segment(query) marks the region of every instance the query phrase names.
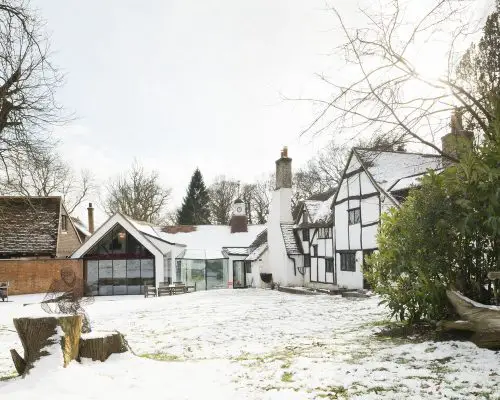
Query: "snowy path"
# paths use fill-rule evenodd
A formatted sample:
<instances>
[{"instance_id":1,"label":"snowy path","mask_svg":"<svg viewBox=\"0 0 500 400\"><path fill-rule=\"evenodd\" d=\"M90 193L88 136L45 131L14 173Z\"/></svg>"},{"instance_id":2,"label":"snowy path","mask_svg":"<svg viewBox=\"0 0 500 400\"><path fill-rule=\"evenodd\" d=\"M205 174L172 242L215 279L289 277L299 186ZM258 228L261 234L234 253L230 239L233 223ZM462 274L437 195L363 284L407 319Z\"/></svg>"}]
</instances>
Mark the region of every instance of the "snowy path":
<instances>
[{"instance_id":1,"label":"snowy path","mask_svg":"<svg viewBox=\"0 0 500 400\"><path fill-rule=\"evenodd\" d=\"M131 399L132 394L162 394L161 399L316 399L325 398L452 399L500 399L500 353L479 349L471 343L452 342L408 344L400 340L380 340L373 336L376 323L386 317L385 310L377 306L378 299L349 300L334 296L301 296L261 290L250 289L202 292L186 295L156 298L128 297L100 298L87 309L96 330L121 330L137 354L165 360L159 361L125 355L115 356L106 363L75 364L64 370L60 368L20 381L16 379L0 383L0 394L9 393L9 399L38 398L42 390L51 392L53 400L59 399L56 393L67 398L95 399L106 398L110 390ZM20 347L12 323L12 317L39 310L37 305L23 307L21 303L37 301L37 296L12 297L13 303L0 304L0 378L14 372L8 349ZM77 382L87 381L83 388Z\"/></svg>"}]
</instances>

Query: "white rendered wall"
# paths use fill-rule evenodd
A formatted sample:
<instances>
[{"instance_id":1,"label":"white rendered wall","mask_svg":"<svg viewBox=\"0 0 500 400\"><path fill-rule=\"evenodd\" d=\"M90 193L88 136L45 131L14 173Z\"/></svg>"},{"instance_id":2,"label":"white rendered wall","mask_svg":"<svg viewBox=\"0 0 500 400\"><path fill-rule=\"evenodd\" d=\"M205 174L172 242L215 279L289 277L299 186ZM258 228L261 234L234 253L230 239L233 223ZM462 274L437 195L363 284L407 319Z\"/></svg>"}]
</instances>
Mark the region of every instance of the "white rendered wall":
<instances>
[{"instance_id":1,"label":"white rendered wall","mask_svg":"<svg viewBox=\"0 0 500 400\"><path fill-rule=\"evenodd\" d=\"M338 275L337 282L338 287L345 287L351 289L363 289L363 276L361 267L362 263L362 251L356 251L356 271L340 271L340 254L336 254L337 270Z\"/></svg>"},{"instance_id":2,"label":"white rendered wall","mask_svg":"<svg viewBox=\"0 0 500 400\"><path fill-rule=\"evenodd\" d=\"M303 276L295 269L296 276L294 273L294 265L292 260L288 258L283 238L281 227L281 223L293 223L291 208L292 188L280 188L273 192L267 226L268 238L268 259L269 269L273 275L273 281L283 286L298 286L303 285Z\"/></svg>"}]
</instances>

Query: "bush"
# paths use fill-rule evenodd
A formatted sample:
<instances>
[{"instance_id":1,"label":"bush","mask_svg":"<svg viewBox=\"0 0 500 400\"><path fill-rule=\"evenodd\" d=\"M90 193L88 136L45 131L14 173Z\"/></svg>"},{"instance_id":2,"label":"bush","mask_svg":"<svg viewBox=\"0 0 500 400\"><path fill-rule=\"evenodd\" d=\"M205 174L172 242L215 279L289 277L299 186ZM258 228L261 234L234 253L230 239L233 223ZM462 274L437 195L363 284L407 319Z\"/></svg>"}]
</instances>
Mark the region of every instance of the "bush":
<instances>
[{"instance_id":1,"label":"bush","mask_svg":"<svg viewBox=\"0 0 500 400\"><path fill-rule=\"evenodd\" d=\"M411 323L424 319L435 320L447 317L449 313L445 291L447 287L454 286L471 299L488 304L493 296L490 283L487 277L488 271L499 270L500 250L500 114L492 124L492 134L477 151L470 150L462 155L460 163L450 167L440 174L430 173L422 179L420 188L412 190L407 199L399 209L394 208L382 217L382 223L377 237L379 252L369 257L364 273L375 292L380 294L394 316Z\"/></svg>"}]
</instances>

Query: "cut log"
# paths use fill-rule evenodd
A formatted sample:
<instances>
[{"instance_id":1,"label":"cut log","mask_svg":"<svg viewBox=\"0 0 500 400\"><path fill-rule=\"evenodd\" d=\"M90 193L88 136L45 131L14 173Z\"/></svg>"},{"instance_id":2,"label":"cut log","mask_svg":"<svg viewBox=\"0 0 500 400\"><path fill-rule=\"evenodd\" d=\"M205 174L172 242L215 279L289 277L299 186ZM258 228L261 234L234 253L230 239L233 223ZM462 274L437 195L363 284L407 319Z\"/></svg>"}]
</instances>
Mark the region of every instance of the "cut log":
<instances>
[{"instance_id":1,"label":"cut log","mask_svg":"<svg viewBox=\"0 0 500 400\"><path fill-rule=\"evenodd\" d=\"M446 294L450 302L459 316L470 323L469 326L474 333L471 338L474 343L480 347L495 349L500 349L500 307L491 306L487 306L477 303L455 291L447 290Z\"/></svg>"},{"instance_id":2,"label":"cut log","mask_svg":"<svg viewBox=\"0 0 500 400\"><path fill-rule=\"evenodd\" d=\"M94 333L81 335L80 343L79 358L91 358L94 362L98 360L104 362L111 354L118 353L122 353L127 351L127 347L126 342L122 334L118 332L105 332L101 333L93 332Z\"/></svg>"},{"instance_id":3,"label":"cut log","mask_svg":"<svg viewBox=\"0 0 500 400\"><path fill-rule=\"evenodd\" d=\"M82 321L81 316L63 316L59 317L27 318L13 319L14 325L17 331L24 350L24 359L15 350L11 350L11 354L17 371L24 377L34 365L34 363L42 357L49 355L49 353L46 349L50 346L60 343L62 348L63 356L62 365L67 366L71 360L77 359ZM61 337L57 336L59 326L62 330L65 336Z\"/></svg>"}]
</instances>

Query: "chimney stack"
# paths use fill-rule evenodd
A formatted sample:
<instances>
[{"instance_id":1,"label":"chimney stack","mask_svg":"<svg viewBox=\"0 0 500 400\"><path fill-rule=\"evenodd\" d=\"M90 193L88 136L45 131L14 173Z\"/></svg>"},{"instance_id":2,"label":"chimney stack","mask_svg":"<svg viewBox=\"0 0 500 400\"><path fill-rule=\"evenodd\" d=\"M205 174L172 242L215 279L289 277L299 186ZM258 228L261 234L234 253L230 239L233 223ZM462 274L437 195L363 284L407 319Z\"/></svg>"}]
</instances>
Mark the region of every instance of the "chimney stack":
<instances>
[{"instance_id":1,"label":"chimney stack","mask_svg":"<svg viewBox=\"0 0 500 400\"><path fill-rule=\"evenodd\" d=\"M455 109L452 115L450 124L451 132L441 138L442 146L442 151L446 154L458 159L462 153L472 148L474 136L473 133L464 129L462 123L462 114L459 109Z\"/></svg>"},{"instance_id":2,"label":"chimney stack","mask_svg":"<svg viewBox=\"0 0 500 400\"><path fill-rule=\"evenodd\" d=\"M230 221L231 233L248 232L248 223L245 209L245 205L243 201L239 199L236 199L233 204L232 216Z\"/></svg>"},{"instance_id":3,"label":"chimney stack","mask_svg":"<svg viewBox=\"0 0 500 400\"><path fill-rule=\"evenodd\" d=\"M94 209L91 202L90 204L89 202L88 213L88 229L91 234L95 233L94 232Z\"/></svg>"},{"instance_id":4,"label":"chimney stack","mask_svg":"<svg viewBox=\"0 0 500 400\"><path fill-rule=\"evenodd\" d=\"M288 157L288 148L285 146L281 152L281 157L276 162L276 189L287 188L292 188L292 172L291 165L292 159Z\"/></svg>"}]
</instances>

